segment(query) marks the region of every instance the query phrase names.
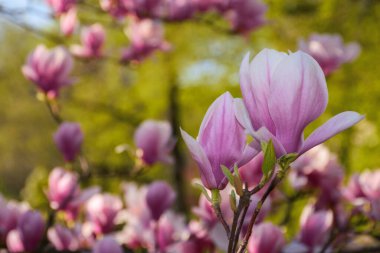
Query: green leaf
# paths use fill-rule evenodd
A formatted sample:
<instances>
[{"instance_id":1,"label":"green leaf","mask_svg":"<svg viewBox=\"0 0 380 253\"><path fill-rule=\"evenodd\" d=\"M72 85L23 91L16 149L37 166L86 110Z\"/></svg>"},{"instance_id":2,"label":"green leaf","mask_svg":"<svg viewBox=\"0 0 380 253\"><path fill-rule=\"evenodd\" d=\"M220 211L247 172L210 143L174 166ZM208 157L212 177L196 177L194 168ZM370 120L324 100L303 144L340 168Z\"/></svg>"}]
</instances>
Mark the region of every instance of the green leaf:
<instances>
[{"instance_id":1,"label":"green leaf","mask_svg":"<svg viewBox=\"0 0 380 253\"><path fill-rule=\"evenodd\" d=\"M237 165L235 165L234 168L234 186L236 191L239 196L242 196L243 194L243 185L238 169Z\"/></svg>"},{"instance_id":2,"label":"green leaf","mask_svg":"<svg viewBox=\"0 0 380 253\"><path fill-rule=\"evenodd\" d=\"M231 185L234 186L234 178L231 172L226 166L222 165L221 164L221 168L223 173L227 178Z\"/></svg>"},{"instance_id":3,"label":"green leaf","mask_svg":"<svg viewBox=\"0 0 380 253\"><path fill-rule=\"evenodd\" d=\"M204 186L198 183L193 183L193 186L201 190L202 192L205 196L209 202L212 202L212 200L208 193L208 192Z\"/></svg>"},{"instance_id":4,"label":"green leaf","mask_svg":"<svg viewBox=\"0 0 380 253\"><path fill-rule=\"evenodd\" d=\"M275 150L271 139L268 143L262 143L261 146L262 146L262 150L264 153L264 158L262 168L263 174L266 176L270 175L269 174L274 168L276 164L276 157Z\"/></svg>"},{"instance_id":5,"label":"green leaf","mask_svg":"<svg viewBox=\"0 0 380 253\"><path fill-rule=\"evenodd\" d=\"M233 190L231 190L230 197L230 206L234 213L235 211L236 213L237 208L236 203L237 203L235 191Z\"/></svg>"}]
</instances>

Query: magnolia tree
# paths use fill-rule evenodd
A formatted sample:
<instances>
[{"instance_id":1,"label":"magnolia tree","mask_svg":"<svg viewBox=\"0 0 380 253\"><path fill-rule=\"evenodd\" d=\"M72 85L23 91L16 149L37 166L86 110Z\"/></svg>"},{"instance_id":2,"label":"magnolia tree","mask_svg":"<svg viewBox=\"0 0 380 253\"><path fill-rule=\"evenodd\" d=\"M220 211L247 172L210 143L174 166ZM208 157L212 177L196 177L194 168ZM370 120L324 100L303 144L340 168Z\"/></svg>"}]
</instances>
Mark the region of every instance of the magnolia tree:
<instances>
[{"instance_id":1,"label":"magnolia tree","mask_svg":"<svg viewBox=\"0 0 380 253\"><path fill-rule=\"evenodd\" d=\"M354 60L361 49L355 42L345 46L339 35L313 35L307 40L300 40L299 47L301 51L284 53L266 48L252 58L248 53L243 59L240 68L240 83L242 98L235 98L227 91L211 104L200 126L196 139L181 129L182 138L199 168L200 180L194 179L193 183L202 193L190 216L173 210L172 205L182 196L165 181L155 181L143 186L131 181L132 175L122 185L122 196L104 192L97 186L82 188L81 182L91 176L91 166L81 148L85 136L79 123L63 119L60 113L59 99L60 91L77 80L71 74L74 64L72 56L88 60L110 57L105 51L106 31L100 23L81 28L81 44L50 49L41 44L31 53L22 69L23 75L36 86L39 99L45 102L58 127L52 139L66 162L65 166L52 169L44 192L50 204L50 210L33 210L28 204L0 198L0 246L4 252L83 252L106 253L138 252L199 253L205 252L252 253L380 252L376 242L380 235L377 230L380 217L380 171L368 171L350 176L348 184L344 184L344 169L335 156L322 143L362 120L363 116L356 112L348 111L340 113L329 120L304 139L304 129L324 112L328 103L328 93L325 76L333 73L341 64ZM103 0L97 5L77 0L48 0L64 36L71 36L79 26L80 9L85 6L101 10L126 26L125 32L131 43L117 58L121 65L141 61L156 51L174 50L164 37L162 24L166 22L183 22L194 19L201 20L205 12L215 13L228 20L230 35L245 35L267 22L263 18L267 7L258 0L162 0L157 1ZM147 119L134 131L135 161L133 173L139 174L156 163L170 164L175 162L172 152L181 136L174 136L180 130L168 122ZM289 234L291 219L299 219L298 230ZM294 207L301 200L303 210L299 217L294 215ZM364 246L353 241L362 237L366 238Z\"/></svg>"}]
</instances>

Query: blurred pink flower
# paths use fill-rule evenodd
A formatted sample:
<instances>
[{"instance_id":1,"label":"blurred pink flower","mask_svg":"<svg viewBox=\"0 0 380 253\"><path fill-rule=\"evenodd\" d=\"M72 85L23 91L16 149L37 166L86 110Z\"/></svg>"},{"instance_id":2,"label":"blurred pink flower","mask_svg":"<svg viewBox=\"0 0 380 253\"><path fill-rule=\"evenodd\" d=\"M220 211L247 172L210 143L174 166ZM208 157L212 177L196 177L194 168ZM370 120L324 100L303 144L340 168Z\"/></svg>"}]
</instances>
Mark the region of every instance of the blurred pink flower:
<instances>
[{"instance_id":1,"label":"blurred pink flower","mask_svg":"<svg viewBox=\"0 0 380 253\"><path fill-rule=\"evenodd\" d=\"M109 194L96 194L89 199L86 204L86 210L87 216L90 222L93 229L94 233L99 234L105 234L110 232L114 229L115 223L115 219L117 215L121 210L123 206L122 201L116 196Z\"/></svg>"},{"instance_id":2,"label":"blurred pink flower","mask_svg":"<svg viewBox=\"0 0 380 253\"><path fill-rule=\"evenodd\" d=\"M157 162L161 162L170 164L174 160L170 154L173 149L176 142L172 135L172 131L171 127L170 122L162 121L147 120L140 124L140 125L135 132L134 136L134 140L135 144L138 148L137 155L144 163L148 165L152 165Z\"/></svg>"},{"instance_id":3,"label":"blurred pink flower","mask_svg":"<svg viewBox=\"0 0 380 253\"><path fill-rule=\"evenodd\" d=\"M109 236L104 237L104 238L97 242L96 243L92 251L92 253L123 253L123 249L122 248L115 239Z\"/></svg>"},{"instance_id":4,"label":"blurred pink flower","mask_svg":"<svg viewBox=\"0 0 380 253\"><path fill-rule=\"evenodd\" d=\"M22 68L22 71L25 77L36 85L40 91L52 98L57 97L61 88L69 85L73 83L73 79L69 76L73 66L73 61L69 53L62 47L57 47L53 49L49 50L43 45L39 45L29 56L26 63Z\"/></svg>"},{"instance_id":5,"label":"blurred pink flower","mask_svg":"<svg viewBox=\"0 0 380 253\"><path fill-rule=\"evenodd\" d=\"M310 56L300 51L288 54L283 53L273 50L263 49L250 63L249 54L245 56L240 69L240 83L244 101L236 100L236 114L240 122L253 137L259 142L272 140L278 157L290 153L302 154L362 120L363 116L355 112L347 111L337 115L318 128L304 141L304 129L324 112L328 101L328 92L325 77L318 63Z\"/></svg>"},{"instance_id":6,"label":"blurred pink flower","mask_svg":"<svg viewBox=\"0 0 380 253\"><path fill-rule=\"evenodd\" d=\"M361 48L359 44L355 42L352 42L346 45L345 46L341 36L337 34L312 34L307 41L301 40L299 42L299 49L313 56L315 60L319 63L325 74L328 75L337 70L343 63L350 62L356 59L360 53Z\"/></svg>"},{"instance_id":7,"label":"blurred pink flower","mask_svg":"<svg viewBox=\"0 0 380 253\"><path fill-rule=\"evenodd\" d=\"M70 49L73 54L78 57L87 59L90 58L99 58L103 56L103 51L105 40L105 32L103 26L99 24L94 24L90 26L85 28L84 27L81 33L81 45L73 45Z\"/></svg>"},{"instance_id":8,"label":"blurred pink flower","mask_svg":"<svg viewBox=\"0 0 380 253\"><path fill-rule=\"evenodd\" d=\"M59 15L67 12L72 8L74 7L77 1L75 0L47 0L47 2L53 10L56 15Z\"/></svg>"},{"instance_id":9,"label":"blurred pink flower","mask_svg":"<svg viewBox=\"0 0 380 253\"><path fill-rule=\"evenodd\" d=\"M285 239L284 234L279 227L276 226L271 223L263 223L254 227L254 232L251 237L248 244L248 253L280 253L285 245Z\"/></svg>"},{"instance_id":10,"label":"blurred pink flower","mask_svg":"<svg viewBox=\"0 0 380 253\"><path fill-rule=\"evenodd\" d=\"M170 44L164 40L164 33L163 28L160 22L149 19L144 19L138 20L133 18L125 31L126 36L130 39L130 46L122 51L121 62L127 63L131 61L140 61L152 54L154 51L159 50L166 51L170 49Z\"/></svg>"},{"instance_id":11,"label":"blurred pink flower","mask_svg":"<svg viewBox=\"0 0 380 253\"><path fill-rule=\"evenodd\" d=\"M226 18L230 21L233 30L237 32L245 34L265 24L266 23L265 16L264 16L268 7L260 0L230 0L227 6L227 9L225 13Z\"/></svg>"},{"instance_id":12,"label":"blurred pink flower","mask_svg":"<svg viewBox=\"0 0 380 253\"><path fill-rule=\"evenodd\" d=\"M60 28L63 35L68 37L72 35L78 22L77 17L77 11L75 8L71 8L67 13L61 15L60 20Z\"/></svg>"},{"instance_id":13,"label":"blurred pink flower","mask_svg":"<svg viewBox=\"0 0 380 253\"><path fill-rule=\"evenodd\" d=\"M103 10L107 12L114 17L118 19L120 19L124 17L133 9L134 5L133 1L129 0L100 0L100 5Z\"/></svg>"},{"instance_id":14,"label":"blurred pink flower","mask_svg":"<svg viewBox=\"0 0 380 253\"><path fill-rule=\"evenodd\" d=\"M169 211L164 214L153 226L155 226L153 229L155 236L155 242L160 252L168 252L170 247L177 243L183 238L188 236L188 232L185 223L184 217L173 213Z\"/></svg>"},{"instance_id":15,"label":"blurred pink flower","mask_svg":"<svg viewBox=\"0 0 380 253\"><path fill-rule=\"evenodd\" d=\"M48 238L49 240L53 245L56 250L63 251L76 251L80 249L80 245L78 233L75 229L70 229L58 224L53 227L49 228L48 233Z\"/></svg>"},{"instance_id":16,"label":"blurred pink flower","mask_svg":"<svg viewBox=\"0 0 380 253\"><path fill-rule=\"evenodd\" d=\"M36 250L41 242L43 238L45 229L45 223L40 213L35 211L28 211L23 213L20 218L18 222L17 228L9 232L7 239L7 247L10 252L32 252Z\"/></svg>"},{"instance_id":17,"label":"blurred pink flower","mask_svg":"<svg viewBox=\"0 0 380 253\"><path fill-rule=\"evenodd\" d=\"M246 145L246 135L243 128L239 123L235 117L234 108L234 100L230 93L226 92L215 100L209 108L202 122L197 139L195 139L181 129L182 136L193 158L197 163L200 170L201 178L203 185L209 189L224 189L228 183L227 179L220 166L225 166L232 171L235 165L241 166L246 163L259 152Z\"/></svg>"},{"instance_id":18,"label":"blurred pink flower","mask_svg":"<svg viewBox=\"0 0 380 253\"><path fill-rule=\"evenodd\" d=\"M153 219L158 220L164 212L168 210L171 207L175 200L176 196L176 194L170 185L163 181L156 181L151 184L148 187L146 198L147 205L150 211L153 218Z\"/></svg>"},{"instance_id":19,"label":"blurred pink flower","mask_svg":"<svg viewBox=\"0 0 380 253\"><path fill-rule=\"evenodd\" d=\"M70 122L65 122L60 125L58 129L54 135L54 140L56 145L64 157L66 161L70 162L74 161L80 152L83 140L83 133L78 123Z\"/></svg>"}]
</instances>

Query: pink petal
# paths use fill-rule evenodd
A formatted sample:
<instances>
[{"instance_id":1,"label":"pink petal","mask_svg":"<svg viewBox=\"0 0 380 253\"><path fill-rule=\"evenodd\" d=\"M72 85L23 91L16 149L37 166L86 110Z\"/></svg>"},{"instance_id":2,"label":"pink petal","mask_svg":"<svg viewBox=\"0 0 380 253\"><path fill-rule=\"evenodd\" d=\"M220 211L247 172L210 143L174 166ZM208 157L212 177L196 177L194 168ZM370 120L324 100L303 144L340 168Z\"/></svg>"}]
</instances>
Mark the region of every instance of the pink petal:
<instances>
[{"instance_id":1,"label":"pink petal","mask_svg":"<svg viewBox=\"0 0 380 253\"><path fill-rule=\"evenodd\" d=\"M359 113L350 111L346 111L339 114L335 116L326 122L321 126L314 131L306 140L303 145L299 153L300 154L304 153L310 149L324 142L335 135L354 125L360 121L365 117Z\"/></svg>"}]
</instances>

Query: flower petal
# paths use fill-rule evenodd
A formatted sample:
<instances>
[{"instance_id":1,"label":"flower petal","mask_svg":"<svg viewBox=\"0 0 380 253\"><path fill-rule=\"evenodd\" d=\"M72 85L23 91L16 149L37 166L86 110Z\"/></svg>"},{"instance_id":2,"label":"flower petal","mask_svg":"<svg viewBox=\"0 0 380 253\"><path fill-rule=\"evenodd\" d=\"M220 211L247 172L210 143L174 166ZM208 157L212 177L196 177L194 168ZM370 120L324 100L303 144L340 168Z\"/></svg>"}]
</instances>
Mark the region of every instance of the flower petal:
<instances>
[{"instance_id":1,"label":"flower petal","mask_svg":"<svg viewBox=\"0 0 380 253\"><path fill-rule=\"evenodd\" d=\"M187 133L181 129L181 134L186 144L190 151L193 158L197 163L199 167L202 181L205 186L206 187L210 189L215 188L217 188L217 184L214 176L212 172L212 168L210 162L207 157L203 149L197 141Z\"/></svg>"},{"instance_id":2,"label":"flower petal","mask_svg":"<svg viewBox=\"0 0 380 253\"><path fill-rule=\"evenodd\" d=\"M365 117L359 113L350 111L346 111L339 114L335 116L326 122L321 126L314 131L306 140L303 145L300 151L300 155L304 153L310 149L320 144L337 134L354 125L360 121Z\"/></svg>"},{"instance_id":3,"label":"flower petal","mask_svg":"<svg viewBox=\"0 0 380 253\"><path fill-rule=\"evenodd\" d=\"M271 91L269 102L269 110L272 118L275 125L276 131L275 135L281 142L288 153L296 152L302 144L302 134L305 127L321 115L324 111L327 105L328 95L325 77L321 68L317 62L310 56L300 51L298 51L285 58L279 63L274 71L270 87Z\"/></svg>"}]
</instances>

